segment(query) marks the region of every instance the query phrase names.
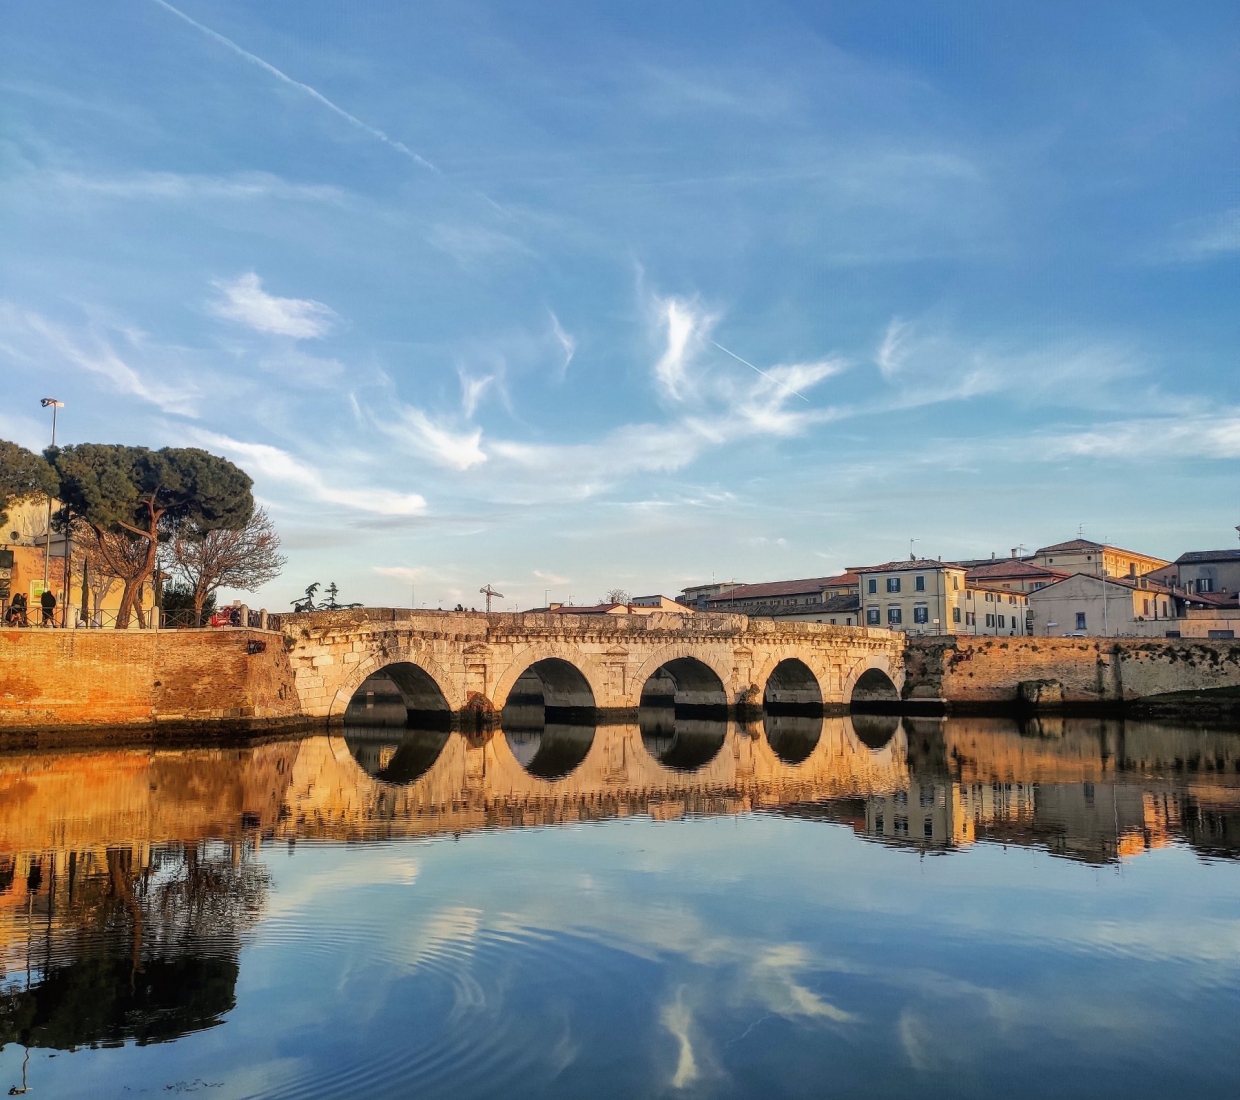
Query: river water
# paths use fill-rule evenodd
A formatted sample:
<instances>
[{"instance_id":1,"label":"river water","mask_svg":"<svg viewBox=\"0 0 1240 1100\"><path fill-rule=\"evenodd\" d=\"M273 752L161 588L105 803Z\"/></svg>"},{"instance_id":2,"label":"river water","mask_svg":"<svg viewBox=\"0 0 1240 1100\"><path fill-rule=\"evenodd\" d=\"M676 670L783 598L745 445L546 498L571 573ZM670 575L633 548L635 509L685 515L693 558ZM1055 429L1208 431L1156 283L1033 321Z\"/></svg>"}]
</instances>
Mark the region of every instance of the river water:
<instances>
[{"instance_id":1,"label":"river water","mask_svg":"<svg viewBox=\"0 0 1240 1100\"><path fill-rule=\"evenodd\" d=\"M1237 1097L1240 1079L1240 731L1111 721L772 716L751 724L667 715L628 725L545 725L484 735L372 727L241 744L48 749L0 752L0 1089L28 1087L34 1097L611 1097Z\"/></svg>"}]
</instances>

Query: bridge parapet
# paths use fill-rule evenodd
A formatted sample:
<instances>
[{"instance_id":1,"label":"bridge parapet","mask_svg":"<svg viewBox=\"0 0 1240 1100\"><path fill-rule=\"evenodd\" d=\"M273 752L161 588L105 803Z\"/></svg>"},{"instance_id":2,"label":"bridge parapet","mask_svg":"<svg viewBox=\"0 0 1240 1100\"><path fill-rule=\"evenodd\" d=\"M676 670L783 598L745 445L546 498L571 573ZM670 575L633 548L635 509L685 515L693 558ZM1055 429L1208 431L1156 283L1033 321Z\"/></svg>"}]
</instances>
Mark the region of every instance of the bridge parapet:
<instances>
[{"instance_id":1,"label":"bridge parapet","mask_svg":"<svg viewBox=\"0 0 1240 1100\"><path fill-rule=\"evenodd\" d=\"M565 662L581 674L599 710L635 711L650 679L671 662L693 662L717 677L727 706L760 705L770 678L781 662L798 661L808 669L825 705L847 705L855 681L869 669L879 669L898 689L903 681L903 635L883 630L748 618L744 615L706 614L599 615L451 612L371 608L281 616L277 624L284 635L304 713L316 717L341 717L355 691L370 676L392 665L413 665L437 685L449 710L501 710L522 674L541 661Z\"/></svg>"}]
</instances>

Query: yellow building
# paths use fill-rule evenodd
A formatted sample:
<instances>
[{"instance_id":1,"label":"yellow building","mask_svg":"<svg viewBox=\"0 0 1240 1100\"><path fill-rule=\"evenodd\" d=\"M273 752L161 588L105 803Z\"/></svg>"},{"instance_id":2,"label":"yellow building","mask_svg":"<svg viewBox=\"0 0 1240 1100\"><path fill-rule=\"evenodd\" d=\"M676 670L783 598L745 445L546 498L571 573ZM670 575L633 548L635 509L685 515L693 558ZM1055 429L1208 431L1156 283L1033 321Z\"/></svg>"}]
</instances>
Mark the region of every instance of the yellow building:
<instances>
[{"instance_id":1,"label":"yellow building","mask_svg":"<svg viewBox=\"0 0 1240 1100\"><path fill-rule=\"evenodd\" d=\"M1172 564L1165 559L1079 538L1038 549L1030 560L1036 565L1067 574L1085 573L1104 576L1137 578Z\"/></svg>"},{"instance_id":2,"label":"yellow building","mask_svg":"<svg viewBox=\"0 0 1240 1100\"><path fill-rule=\"evenodd\" d=\"M928 559L911 559L852 569L859 577L865 626L887 628L917 635L934 634L1021 636L1027 633L1028 599L1024 593L1006 590L993 585L970 583L966 569L961 565Z\"/></svg>"},{"instance_id":3,"label":"yellow building","mask_svg":"<svg viewBox=\"0 0 1240 1100\"><path fill-rule=\"evenodd\" d=\"M47 560L48 586L56 599L55 623L62 626L66 607L72 608L74 624L80 620L83 603L83 568L85 559L79 546L74 546L66 575L66 539L53 529L48 553L46 500L32 499L10 506L7 520L0 534L0 548L13 552L13 563L8 581L8 598L0 597L0 615L7 611L13 596L20 592L28 599L28 624L36 625L41 621L40 600L44 587L45 555ZM89 608L88 622L100 626L114 626L123 588L122 581L96 570L87 572L86 597ZM148 583L142 587L138 597L143 621L147 623L154 604L154 587Z\"/></svg>"}]
</instances>

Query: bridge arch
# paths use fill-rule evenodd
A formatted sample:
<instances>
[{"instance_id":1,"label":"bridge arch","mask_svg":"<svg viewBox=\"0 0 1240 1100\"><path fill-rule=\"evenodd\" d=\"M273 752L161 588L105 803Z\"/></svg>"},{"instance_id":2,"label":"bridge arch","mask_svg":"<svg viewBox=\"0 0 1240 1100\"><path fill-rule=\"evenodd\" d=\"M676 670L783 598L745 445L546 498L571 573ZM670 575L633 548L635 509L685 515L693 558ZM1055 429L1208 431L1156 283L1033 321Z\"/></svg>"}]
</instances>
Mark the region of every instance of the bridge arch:
<instances>
[{"instance_id":1,"label":"bridge arch","mask_svg":"<svg viewBox=\"0 0 1240 1100\"><path fill-rule=\"evenodd\" d=\"M769 708L821 709L824 702L824 693L818 676L806 661L798 657L784 657L774 665L761 683L763 704Z\"/></svg>"},{"instance_id":2,"label":"bridge arch","mask_svg":"<svg viewBox=\"0 0 1240 1100\"><path fill-rule=\"evenodd\" d=\"M661 648L651 655L640 667L631 679L630 706L639 706L653 694L666 695L666 691L655 691L659 685L651 683L657 676L666 675L674 686L672 696L677 706L726 706L736 701L728 698L728 686L733 677L731 667L720 667L720 663L712 654L704 653L694 645L679 645Z\"/></svg>"},{"instance_id":3,"label":"bridge arch","mask_svg":"<svg viewBox=\"0 0 1240 1100\"><path fill-rule=\"evenodd\" d=\"M499 671L490 694L493 706L502 711L520 681L533 669L542 687L546 706L590 707L607 706L606 680L602 672L588 654L573 645L551 643L529 646L514 654L510 661ZM549 702L549 694L561 702Z\"/></svg>"},{"instance_id":4,"label":"bridge arch","mask_svg":"<svg viewBox=\"0 0 1240 1100\"><path fill-rule=\"evenodd\" d=\"M850 667L842 685L842 701L849 706L874 703L898 703L904 676L902 668L893 668L889 661L880 656L872 655Z\"/></svg>"},{"instance_id":5,"label":"bridge arch","mask_svg":"<svg viewBox=\"0 0 1240 1100\"><path fill-rule=\"evenodd\" d=\"M392 680L405 698L407 708L415 710L421 707L410 707L410 701L424 705L427 710L440 710L440 705L436 700L436 695L450 713L464 708L465 701L455 689L455 682L437 662L413 649L401 648L383 652L357 662L352 671L345 675L334 694L328 713L329 718L342 718L356 692L367 679L376 673L383 672Z\"/></svg>"}]
</instances>

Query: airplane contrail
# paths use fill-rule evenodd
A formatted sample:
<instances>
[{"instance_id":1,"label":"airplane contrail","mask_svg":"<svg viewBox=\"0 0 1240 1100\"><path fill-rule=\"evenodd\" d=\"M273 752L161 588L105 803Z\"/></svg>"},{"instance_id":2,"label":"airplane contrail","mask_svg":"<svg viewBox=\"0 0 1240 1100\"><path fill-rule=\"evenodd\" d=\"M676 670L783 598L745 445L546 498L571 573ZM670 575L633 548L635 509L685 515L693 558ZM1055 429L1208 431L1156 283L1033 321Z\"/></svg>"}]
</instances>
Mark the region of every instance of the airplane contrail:
<instances>
[{"instance_id":1,"label":"airplane contrail","mask_svg":"<svg viewBox=\"0 0 1240 1100\"><path fill-rule=\"evenodd\" d=\"M787 392L800 398L808 403L809 399L802 394L788 386L770 374L725 347L712 339L710 343L717 348L768 379Z\"/></svg>"},{"instance_id":2,"label":"airplane contrail","mask_svg":"<svg viewBox=\"0 0 1240 1100\"><path fill-rule=\"evenodd\" d=\"M283 82L305 93L354 126L419 164L438 173L437 167L399 141L393 139L381 130L363 121L332 102L311 86L296 80L261 58L243 48L233 41L195 20L165 0L152 0L157 4L251 63L256 65Z\"/></svg>"}]
</instances>

